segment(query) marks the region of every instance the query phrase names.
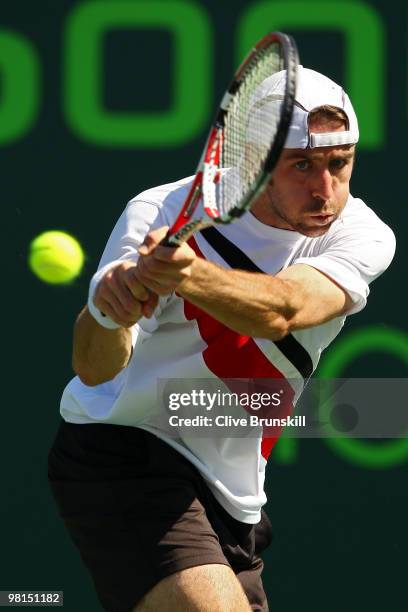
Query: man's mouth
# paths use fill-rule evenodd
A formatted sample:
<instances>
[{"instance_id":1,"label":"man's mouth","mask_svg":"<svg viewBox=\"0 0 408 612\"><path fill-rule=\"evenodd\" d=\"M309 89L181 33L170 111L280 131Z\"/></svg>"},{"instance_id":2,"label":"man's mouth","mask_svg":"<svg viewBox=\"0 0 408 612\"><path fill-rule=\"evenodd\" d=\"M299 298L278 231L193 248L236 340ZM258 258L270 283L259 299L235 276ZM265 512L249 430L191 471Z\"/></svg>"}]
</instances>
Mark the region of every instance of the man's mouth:
<instances>
[{"instance_id":1,"label":"man's mouth","mask_svg":"<svg viewBox=\"0 0 408 612\"><path fill-rule=\"evenodd\" d=\"M327 213L323 214L311 215L312 219L319 225L324 225L329 223L334 220L335 215L333 214L328 214Z\"/></svg>"}]
</instances>

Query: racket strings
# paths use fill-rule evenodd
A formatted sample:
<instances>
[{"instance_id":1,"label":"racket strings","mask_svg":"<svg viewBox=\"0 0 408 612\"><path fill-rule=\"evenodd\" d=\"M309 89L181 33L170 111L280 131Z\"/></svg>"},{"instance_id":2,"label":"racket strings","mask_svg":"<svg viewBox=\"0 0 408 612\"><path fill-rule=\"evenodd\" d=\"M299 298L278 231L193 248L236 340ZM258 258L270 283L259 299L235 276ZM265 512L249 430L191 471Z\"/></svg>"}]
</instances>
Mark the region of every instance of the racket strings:
<instances>
[{"instance_id":1,"label":"racket strings","mask_svg":"<svg viewBox=\"0 0 408 612\"><path fill-rule=\"evenodd\" d=\"M232 99L226 115L223 136L223 144L220 157L220 167L224 169L223 177L218 188L217 206L221 216L227 217L232 208L246 206L242 199L256 183L275 137L280 119L280 105L275 103L264 103L262 88L263 81L284 68L284 60L280 45L275 43L258 52L246 67L239 90Z\"/></svg>"}]
</instances>

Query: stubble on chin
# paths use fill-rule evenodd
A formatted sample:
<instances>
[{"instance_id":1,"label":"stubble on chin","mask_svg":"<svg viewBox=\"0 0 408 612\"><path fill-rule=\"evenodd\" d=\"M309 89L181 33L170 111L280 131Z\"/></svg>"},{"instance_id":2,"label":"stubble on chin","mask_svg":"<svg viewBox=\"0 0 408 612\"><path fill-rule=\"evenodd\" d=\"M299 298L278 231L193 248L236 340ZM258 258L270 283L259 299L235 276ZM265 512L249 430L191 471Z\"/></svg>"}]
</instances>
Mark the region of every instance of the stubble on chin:
<instances>
[{"instance_id":1,"label":"stubble on chin","mask_svg":"<svg viewBox=\"0 0 408 612\"><path fill-rule=\"evenodd\" d=\"M313 238L317 238L322 236L326 234L329 230L332 224L331 222L329 225L322 227L315 227L313 228L302 226L296 229L297 232L305 236Z\"/></svg>"}]
</instances>

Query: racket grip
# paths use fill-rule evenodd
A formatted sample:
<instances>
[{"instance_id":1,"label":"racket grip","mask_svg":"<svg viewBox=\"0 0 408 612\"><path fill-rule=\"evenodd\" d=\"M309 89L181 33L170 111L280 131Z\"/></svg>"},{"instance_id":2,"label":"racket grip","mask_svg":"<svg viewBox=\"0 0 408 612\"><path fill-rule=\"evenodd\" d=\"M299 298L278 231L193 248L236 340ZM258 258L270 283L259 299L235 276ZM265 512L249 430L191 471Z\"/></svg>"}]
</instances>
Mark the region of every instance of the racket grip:
<instances>
[{"instance_id":1,"label":"racket grip","mask_svg":"<svg viewBox=\"0 0 408 612\"><path fill-rule=\"evenodd\" d=\"M170 231L169 229L166 235L162 240L160 243L160 246L162 246L170 248L177 248L178 245L175 244L170 241L171 235Z\"/></svg>"}]
</instances>

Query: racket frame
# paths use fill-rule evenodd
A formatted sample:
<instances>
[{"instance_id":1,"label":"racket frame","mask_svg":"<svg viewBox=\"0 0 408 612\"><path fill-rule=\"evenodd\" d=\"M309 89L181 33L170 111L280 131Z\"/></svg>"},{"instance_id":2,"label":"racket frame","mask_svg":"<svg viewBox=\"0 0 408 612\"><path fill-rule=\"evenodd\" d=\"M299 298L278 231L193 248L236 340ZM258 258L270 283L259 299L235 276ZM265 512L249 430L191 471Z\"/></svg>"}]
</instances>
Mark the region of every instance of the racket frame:
<instances>
[{"instance_id":1,"label":"racket frame","mask_svg":"<svg viewBox=\"0 0 408 612\"><path fill-rule=\"evenodd\" d=\"M233 79L223 97L205 145L203 153L198 165L195 177L182 209L166 237L161 244L165 246L178 246L189 239L194 232L215 224L226 224L241 216L248 210L255 199L262 193L269 181L285 143L292 116L296 91L296 76L299 59L295 41L291 36L280 32L271 32L262 38L249 53L236 71ZM238 204L224 214L220 214L215 204L211 205L213 194L209 194L210 184L215 193L216 185L220 178L221 173L218 167L225 123L225 119L234 97L244 81L247 72L259 54L270 46L277 43L281 45L283 51L284 67L287 72L286 87L275 137L267 156L264 161L258 176ZM193 219L192 217L204 192L203 205L205 216Z\"/></svg>"}]
</instances>

